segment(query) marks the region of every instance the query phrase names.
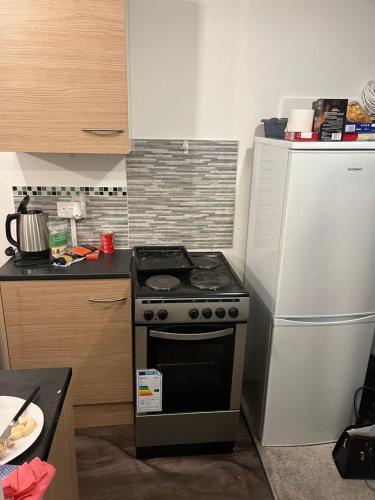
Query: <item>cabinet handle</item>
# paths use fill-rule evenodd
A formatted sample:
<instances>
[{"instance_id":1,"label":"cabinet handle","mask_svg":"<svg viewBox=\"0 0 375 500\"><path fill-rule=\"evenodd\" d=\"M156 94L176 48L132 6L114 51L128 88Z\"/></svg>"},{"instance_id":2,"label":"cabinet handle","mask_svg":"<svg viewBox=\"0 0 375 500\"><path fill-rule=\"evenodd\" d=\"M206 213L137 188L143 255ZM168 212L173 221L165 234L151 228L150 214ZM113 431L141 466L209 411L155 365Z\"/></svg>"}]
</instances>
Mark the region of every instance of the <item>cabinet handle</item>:
<instances>
[{"instance_id":1,"label":"cabinet handle","mask_svg":"<svg viewBox=\"0 0 375 500\"><path fill-rule=\"evenodd\" d=\"M124 129L116 129L98 128L84 128L80 129L84 132L89 133L100 135L111 135L120 134L124 132Z\"/></svg>"},{"instance_id":2,"label":"cabinet handle","mask_svg":"<svg viewBox=\"0 0 375 500\"><path fill-rule=\"evenodd\" d=\"M127 299L127 297L120 297L122 298L114 299L98 299L88 298L89 302L100 303L112 303L126 301Z\"/></svg>"}]
</instances>

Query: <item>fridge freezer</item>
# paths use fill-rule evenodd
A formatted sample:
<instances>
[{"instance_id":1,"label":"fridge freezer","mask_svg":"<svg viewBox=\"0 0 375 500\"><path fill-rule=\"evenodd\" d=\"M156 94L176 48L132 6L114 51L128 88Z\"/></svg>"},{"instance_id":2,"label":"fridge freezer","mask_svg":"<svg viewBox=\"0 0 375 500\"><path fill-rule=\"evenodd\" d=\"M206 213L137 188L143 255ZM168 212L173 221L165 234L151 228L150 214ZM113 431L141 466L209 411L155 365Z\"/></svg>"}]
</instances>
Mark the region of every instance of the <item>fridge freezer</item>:
<instances>
[{"instance_id":1,"label":"fridge freezer","mask_svg":"<svg viewBox=\"0 0 375 500\"><path fill-rule=\"evenodd\" d=\"M292 144L285 141L256 139L244 280L251 291L251 302L248 343L246 348L243 405L245 415L264 444L306 444L335 440L342 429L351 422L354 391L364 382L374 331L375 295L375 153L367 143L362 151L358 143L350 149L347 144Z\"/></svg>"}]
</instances>

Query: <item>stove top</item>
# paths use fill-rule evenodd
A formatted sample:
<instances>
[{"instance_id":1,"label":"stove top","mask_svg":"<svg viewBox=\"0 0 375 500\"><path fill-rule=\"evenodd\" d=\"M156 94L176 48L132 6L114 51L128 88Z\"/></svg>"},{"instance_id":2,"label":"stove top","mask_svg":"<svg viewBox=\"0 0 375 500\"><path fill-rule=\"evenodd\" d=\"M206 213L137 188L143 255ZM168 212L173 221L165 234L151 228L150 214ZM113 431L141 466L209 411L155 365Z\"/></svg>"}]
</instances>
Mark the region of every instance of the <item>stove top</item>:
<instances>
[{"instance_id":1,"label":"stove top","mask_svg":"<svg viewBox=\"0 0 375 500\"><path fill-rule=\"evenodd\" d=\"M217 295L248 295L240 281L221 252L189 252L189 255L195 267L191 270L166 272L152 271L154 272L139 271L136 267L134 294L136 298L142 298L146 297L153 298L157 297L164 298L190 297L195 298Z\"/></svg>"},{"instance_id":2,"label":"stove top","mask_svg":"<svg viewBox=\"0 0 375 500\"><path fill-rule=\"evenodd\" d=\"M137 259L133 259L133 276L134 319L135 324L188 323L205 323L209 322L224 323L243 322L247 320L249 304L249 294L221 252L189 252L188 256L194 267L190 269L167 270L162 261L162 255L158 254L158 264L160 270L146 271L137 267ZM171 258L166 247L166 259ZM145 265L144 260L140 266Z\"/></svg>"}]
</instances>

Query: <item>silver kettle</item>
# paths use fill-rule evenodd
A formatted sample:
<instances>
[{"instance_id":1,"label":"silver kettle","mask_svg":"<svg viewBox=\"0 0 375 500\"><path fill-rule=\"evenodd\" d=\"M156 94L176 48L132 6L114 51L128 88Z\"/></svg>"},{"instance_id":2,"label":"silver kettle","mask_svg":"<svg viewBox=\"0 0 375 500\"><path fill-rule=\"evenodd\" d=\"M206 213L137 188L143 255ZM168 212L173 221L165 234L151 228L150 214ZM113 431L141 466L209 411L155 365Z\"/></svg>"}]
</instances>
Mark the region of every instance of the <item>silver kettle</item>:
<instances>
[{"instance_id":1,"label":"silver kettle","mask_svg":"<svg viewBox=\"0 0 375 500\"><path fill-rule=\"evenodd\" d=\"M48 229L47 224L48 214L40 210L27 210L27 205L31 197L27 196L22 201L17 212L12 214L7 215L6 222L6 236L9 242L17 248L24 259L41 259L49 257L49 248ZM12 236L11 229L11 222L16 219L16 229L17 237L16 241Z\"/></svg>"}]
</instances>

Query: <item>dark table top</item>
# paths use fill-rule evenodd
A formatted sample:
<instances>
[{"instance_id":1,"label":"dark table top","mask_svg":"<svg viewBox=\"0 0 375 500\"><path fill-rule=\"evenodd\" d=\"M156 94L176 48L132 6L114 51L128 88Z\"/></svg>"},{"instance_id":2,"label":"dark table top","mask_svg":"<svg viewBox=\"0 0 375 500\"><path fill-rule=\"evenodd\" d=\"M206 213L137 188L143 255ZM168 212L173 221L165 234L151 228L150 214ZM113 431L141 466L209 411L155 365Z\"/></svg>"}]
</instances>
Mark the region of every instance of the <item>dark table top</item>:
<instances>
[{"instance_id":1,"label":"dark table top","mask_svg":"<svg viewBox=\"0 0 375 500\"><path fill-rule=\"evenodd\" d=\"M66 268L62 267L58 267L48 264L39 267L29 268L17 267L12 264L13 259L9 259L0 269L0 281L35 280L53 280L60 279L64 280L71 279L102 279L125 278L130 277L131 271L130 267L132 251L131 249L125 249L121 250L117 250L112 254L100 254L99 260L84 260L74 264Z\"/></svg>"},{"instance_id":2,"label":"dark table top","mask_svg":"<svg viewBox=\"0 0 375 500\"><path fill-rule=\"evenodd\" d=\"M43 412L44 416L44 426L41 434L32 446L22 454L14 459L11 464L21 464L34 458L37 457L45 461L47 460L61 411L69 385L72 373L71 368L47 368L43 369L11 370L0 370L0 395L14 396L26 399L36 386L40 386L40 391L33 402L39 406Z\"/></svg>"}]
</instances>

